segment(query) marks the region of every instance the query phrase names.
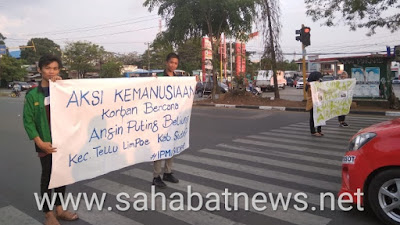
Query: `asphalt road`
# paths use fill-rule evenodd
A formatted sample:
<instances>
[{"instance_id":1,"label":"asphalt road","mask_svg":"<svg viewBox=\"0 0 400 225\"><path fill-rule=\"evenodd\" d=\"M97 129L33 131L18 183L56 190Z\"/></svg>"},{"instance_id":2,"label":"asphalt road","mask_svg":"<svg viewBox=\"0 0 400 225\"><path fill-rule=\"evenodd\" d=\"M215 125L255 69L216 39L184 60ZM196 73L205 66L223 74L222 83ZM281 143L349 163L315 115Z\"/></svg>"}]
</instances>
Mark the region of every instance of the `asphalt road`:
<instances>
[{"instance_id":1,"label":"asphalt road","mask_svg":"<svg viewBox=\"0 0 400 225\"><path fill-rule=\"evenodd\" d=\"M340 187L341 159L346 149L348 139L361 128L391 118L371 116L348 116L347 121L351 127L339 128L335 120L329 121L327 126L323 128L326 137L320 138L310 137L307 125L309 115L305 113L195 107L192 113L190 136L190 148L176 158L174 163L175 175L182 180L177 184L169 184L168 188L160 191L168 196L175 191L187 196L187 185L191 185L193 190L205 195L212 192L222 193L226 187L232 193L244 192L251 197L259 192L270 193L274 196L290 193L294 194L304 192L310 197L307 201L309 207L304 213L294 210L294 202L290 203L289 210L278 209L274 211L269 203L266 210L260 212L244 210L244 200L239 201L239 210L234 212L223 209L225 205L221 202L221 210L212 212L204 208L196 212L186 210L178 212L164 211L158 208L154 211L138 212L132 209L125 211L115 210L116 196L121 192L132 193L149 192L152 176L152 163L144 163L119 170L94 179L81 182L68 186L67 190L75 195L81 192L102 194L107 193L105 208L102 212L95 210L88 211L83 206L78 209L81 220L74 222L63 222L62 224L84 225L89 224L103 225L110 224L232 224L285 224L374 225L382 224L373 216L357 210L345 212L338 209L332 210L328 208L320 210L317 198L320 192L331 192L336 194ZM32 142L28 140L22 125L22 117L23 98L0 97L0 141L1 145L0 170L0 223L9 225L40 224L43 220L43 214L37 210L33 194L39 191L40 163L33 146ZM193 205L197 205L198 201L194 200ZM112 210L105 210L112 206Z\"/></svg>"},{"instance_id":2,"label":"asphalt road","mask_svg":"<svg viewBox=\"0 0 400 225\"><path fill-rule=\"evenodd\" d=\"M279 88L281 100L282 99L294 101L302 101L303 99L303 90L301 89L297 89L294 87L287 87L284 89L280 89ZM400 97L400 84L394 84L393 87L395 94L398 97ZM270 91L268 92L264 92L262 95L262 97L274 97L274 92ZM3 93L8 93L12 90L8 89L0 89L0 94ZM202 99L196 96L195 99L196 100ZM22 96L23 96L25 92L22 92ZM209 96L207 95L203 97L205 98Z\"/></svg>"}]
</instances>

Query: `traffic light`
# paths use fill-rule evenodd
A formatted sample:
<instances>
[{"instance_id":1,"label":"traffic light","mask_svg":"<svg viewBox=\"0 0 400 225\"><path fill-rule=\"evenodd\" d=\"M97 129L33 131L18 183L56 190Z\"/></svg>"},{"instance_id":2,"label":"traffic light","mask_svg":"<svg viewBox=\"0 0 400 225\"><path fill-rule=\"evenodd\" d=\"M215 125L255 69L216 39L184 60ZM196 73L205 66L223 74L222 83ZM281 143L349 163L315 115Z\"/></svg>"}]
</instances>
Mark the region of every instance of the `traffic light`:
<instances>
[{"instance_id":1,"label":"traffic light","mask_svg":"<svg viewBox=\"0 0 400 225\"><path fill-rule=\"evenodd\" d=\"M311 44L310 41L310 29L311 31L310 27L303 27L299 30L296 30L296 34L300 36L296 36L296 40L301 42L303 43L305 47L310 45Z\"/></svg>"},{"instance_id":2,"label":"traffic light","mask_svg":"<svg viewBox=\"0 0 400 225\"><path fill-rule=\"evenodd\" d=\"M400 62L400 46L396 46L395 45L394 50L395 61Z\"/></svg>"}]
</instances>

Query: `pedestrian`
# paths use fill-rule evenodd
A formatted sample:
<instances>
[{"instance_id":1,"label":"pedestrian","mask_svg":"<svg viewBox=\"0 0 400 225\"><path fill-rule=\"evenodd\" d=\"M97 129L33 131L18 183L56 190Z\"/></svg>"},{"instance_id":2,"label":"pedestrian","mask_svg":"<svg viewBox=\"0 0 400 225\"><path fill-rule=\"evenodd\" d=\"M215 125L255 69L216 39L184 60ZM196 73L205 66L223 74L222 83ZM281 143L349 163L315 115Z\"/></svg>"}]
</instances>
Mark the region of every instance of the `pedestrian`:
<instances>
[{"instance_id":1,"label":"pedestrian","mask_svg":"<svg viewBox=\"0 0 400 225\"><path fill-rule=\"evenodd\" d=\"M338 116L339 126L342 127L346 127L350 126L345 122L345 115L340 115L342 116ZM340 76L340 79L347 79L348 77L348 73L345 71L344 70Z\"/></svg>"},{"instance_id":2,"label":"pedestrian","mask_svg":"<svg viewBox=\"0 0 400 225\"><path fill-rule=\"evenodd\" d=\"M60 224L58 220L65 220L70 221L78 219L78 214L64 210L61 205L61 196L65 195L66 186L56 188L53 190L48 188L50 179L52 164L52 154L56 153L57 148L52 145L52 139L50 129L50 103L49 98L50 94L49 85L49 80L56 82L56 80L61 80L59 74L62 63L59 57L51 55L45 55L40 58L38 65L38 72L42 75L42 80L38 86L28 91L25 97L23 116L24 127L29 138L34 141L36 151L40 159L42 169L40 185L40 189L42 198L47 195L49 199L51 199L52 191L57 195L55 203L55 213L50 209L49 205L45 203L43 207L43 211L45 214L45 225L58 225ZM57 118L57 115L52 115L53 119Z\"/></svg>"},{"instance_id":3,"label":"pedestrian","mask_svg":"<svg viewBox=\"0 0 400 225\"><path fill-rule=\"evenodd\" d=\"M319 72L312 72L309 76L307 80L307 83L305 88L307 93L307 100L306 107L306 111L310 111L310 117L309 122L311 135L315 136L316 137L320 137L324 135L321 130L321 126L315 127L314 122L313 113L313 109L312 94L310 84L312 82L320 82L321 77L322 79L322 74Z\"/></svg>"},{"instance_id":4,"label":"pedestrian","mask_svg":"<svg viewBox=\"0 0 400 225\"><path fill-rule=\"evenodd\" d=\"M152 184L159 188L165 188L168 186L162 181L166 181L174 183L178 183L180 181L173 175L172 171L173 159L172 157L164 160L158 160L153 162L153 180ZM166 68L162 74L159 75L162 76L177 76L174 71L177 69L179 62L179 57L177 54L173 53L169 53L166 58ZM165 161L163 177L162 180L160 176L162 172L162 161Z\"/></svg>"}]
</instances>

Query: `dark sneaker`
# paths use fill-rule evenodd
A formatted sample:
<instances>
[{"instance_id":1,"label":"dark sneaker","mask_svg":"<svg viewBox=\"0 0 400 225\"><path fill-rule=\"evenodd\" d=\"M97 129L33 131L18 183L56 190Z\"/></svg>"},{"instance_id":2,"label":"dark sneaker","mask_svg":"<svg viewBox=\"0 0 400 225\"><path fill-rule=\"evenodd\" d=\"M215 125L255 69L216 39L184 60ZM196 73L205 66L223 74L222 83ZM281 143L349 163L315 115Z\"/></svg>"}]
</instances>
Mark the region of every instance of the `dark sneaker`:
<instances>
[{"instance_id":1,"label":"dark sneaker","mask_svg":"<svg viewBox=\"0 0 400 225\"><path fill-rule=\"evenodd\" d=\"M154 177L153 180L152 185L154 185L158 188L162 188L162 189L167 187L167 186L162 180L160 176L156 177Z\"/></svg>"},{"instance_id":2,"label":"dark sneaker","mask_svg":"<svg viewBox=\"0 0 400 225\"><path fill-rule=\"evenodd\" d=\"M173 183L177 183L180 181L171 174L173 173L164 173L163 178L164 181L167 181Z\"/></svg>"},{"instance_id":3,"label":"dark sneaker","mask_svg":"<svg viewBox=\"0 0 400 225\"><path fill-rule=\"evenodd\" d=\"M341 122L339 126L342 127L348 127L349 126L346 122L342 122L342 124Z\"/></svg>"}]
</instances>

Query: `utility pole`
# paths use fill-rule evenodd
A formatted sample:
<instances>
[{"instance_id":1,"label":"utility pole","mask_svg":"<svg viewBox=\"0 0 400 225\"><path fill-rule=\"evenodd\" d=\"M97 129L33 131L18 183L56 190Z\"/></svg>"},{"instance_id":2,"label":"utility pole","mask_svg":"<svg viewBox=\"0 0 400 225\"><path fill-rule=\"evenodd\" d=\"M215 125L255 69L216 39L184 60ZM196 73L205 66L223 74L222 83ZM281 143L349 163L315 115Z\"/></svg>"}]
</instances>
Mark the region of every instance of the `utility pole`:
<instances>
[{"instance_id":1,"label":"utility pole","mask_svg":"<svg viewBox=\"0 0 400 225\"><path fill-rule=\"evenodd\" d=\"M305 46L306 45L302 44L302 66L303 82L303 100L306 101L307 97L306 98L306 93L305 89L306 85L306 59L305 61L306 51Z\"/></svg>"},{"instance_id":2,"label":"utility pole","mask_svg":"<svg viewBox=\"0 0 400 225\"><path fill-rule=\"evenodd\" d=\"M150 42L145 42L145 46L147 43L148 50L147 48L148 54L148 65L147 69L150 73Z\"/></svg>"},{"instance_id":3,"label":"utility pole","mask_svg":"<svg viewBox=\"0 0 400 225\"><path fill-rule=\"evenodd\" d=\"M223 80L222 82L223 77L222 73L223 61L222 63L223 59L223 46L222 39L222 35L221 33L219 45L220 57L220 81L222 84Z\"/></svg>"}]
</instances>

